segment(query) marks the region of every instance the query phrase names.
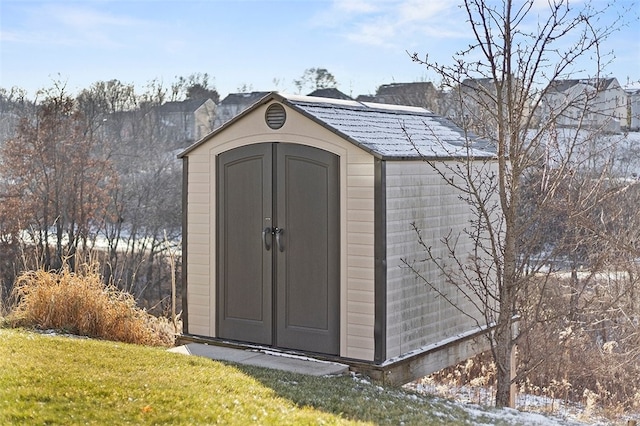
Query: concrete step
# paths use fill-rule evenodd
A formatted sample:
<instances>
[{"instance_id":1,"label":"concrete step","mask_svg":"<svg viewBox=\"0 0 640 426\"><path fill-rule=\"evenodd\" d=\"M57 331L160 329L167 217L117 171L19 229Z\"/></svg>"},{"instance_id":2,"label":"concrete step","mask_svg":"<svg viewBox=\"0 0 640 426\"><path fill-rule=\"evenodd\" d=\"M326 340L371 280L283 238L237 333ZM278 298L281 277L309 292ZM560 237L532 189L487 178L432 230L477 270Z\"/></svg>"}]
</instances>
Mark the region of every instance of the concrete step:
<instances>
[{"instance_id":1,"label":"concrete step","mask_svg":"<svg viewBox=\"0 0 640 426\"><path fill-rule=\"evenodd\" d=\"M322 376L346 374L350 369L347 365L337 363L318 360L311 358L253 349L247 350L231 348L222 346L210 345L199 343L190 343L169 349L170 352L199 356L211 359L281 370L315 376Z\"/></svg>"}]
</instances>

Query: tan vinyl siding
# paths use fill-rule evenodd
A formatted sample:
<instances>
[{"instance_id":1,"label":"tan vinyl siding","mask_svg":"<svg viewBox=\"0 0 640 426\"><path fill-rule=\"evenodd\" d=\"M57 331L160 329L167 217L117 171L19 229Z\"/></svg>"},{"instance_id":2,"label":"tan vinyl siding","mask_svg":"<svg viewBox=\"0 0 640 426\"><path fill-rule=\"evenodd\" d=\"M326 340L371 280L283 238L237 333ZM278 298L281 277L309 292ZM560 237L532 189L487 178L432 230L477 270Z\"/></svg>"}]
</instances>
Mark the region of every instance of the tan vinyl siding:
<instances>
[{"instance_id":1,"label":"tan vinyl siding","mask_svg":"<svg viewBox=\"0 0 640 426\"><path fill-rule=\"evenodd\" d=\"M467 313L472 313L474 308L455 291L444 283L441 276L429 262L420 262L426 255L411 224L416 223L425 242L441 255L445 254L440 239L448 234L457 235L468 225L470 211L467 205L458 198L459 194L452 186L448 185L430 165L421 161L390 162L386 165L387 243L387 358L394 357L475 328L477 324L441 297L403 264L402 259L412 262L417 261L416 265L426 277ZM461 236L457 249L461 252L470 251L473 246L470 240Z\"/></svg>"},{"instance_id":2,"label":"tan vinyl siding","mask_svg":"<svg viewBox=\"0 0 640 426\"><path fill-rule=\"evenodd\" d=\"M188 259L187 270L188 288L187 293L189 333L206 336L211 335L210 321L211 317L209 306L210 291L209 268L209 225L210 221L209 206L210 195L209 174L209 163L207 157L197 156L189 157L188 175L187 208Z\"/></svg>"},{"instance_id":3,"label":"tan vinyl siding","mask_svg":"<svg viewBox=\"0 0 640 426\"><path fill-rule=\"evenodd\" d=\"M374 292L374 166L373 157L367 154L363 154L351 157L347 168L348 172L347 183L347 209L347 257L348 269L347 273L348 287L347 321L348 352L346 356L358 359L373 360L374 354L374 329L375 315Z\"/></svg>"},{"instance_id":4,"label":"tan vinyl siding","mask_svg":"<svg viewBox=\"0 0 640 426\"><path fill-rule=\"evenodd\" d=\"M287 107L287 121L280 130L271 130L265 125L264 116L267 105L263 105L242 118L242 123L223 129L188 153L189 162L188 187L187 289L189 324L189 333L215 337L215 216L215 158L222 152L244 145L267 142L296 143L312 146L332 152L340 157L341 263L340 356L364 360L374 360L374 225L373 221L374 201L374 161L372 156L339 136ZM208 253L202 245L209 245Z\"/></svg>"}]
</instances>

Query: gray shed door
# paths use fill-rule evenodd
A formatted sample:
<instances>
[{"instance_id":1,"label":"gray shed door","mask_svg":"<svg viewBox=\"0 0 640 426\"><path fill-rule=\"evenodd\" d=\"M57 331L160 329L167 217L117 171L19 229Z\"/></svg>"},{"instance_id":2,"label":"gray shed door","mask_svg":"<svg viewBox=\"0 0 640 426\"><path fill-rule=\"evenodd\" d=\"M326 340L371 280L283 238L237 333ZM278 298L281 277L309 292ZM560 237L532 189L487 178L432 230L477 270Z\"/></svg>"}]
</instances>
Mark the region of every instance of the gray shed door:
<instances>
[{"instance_id":1,"label":"gray shed door","mask_svg":"<svg viewBox=\"0 0 640 426\"><path fill-rule=\"evenodd\" d=\"M339 355L339 263L340 259L339 222L339 159L334 154L308 146L280 143L263 143L236 148L219 155L218 162L217 222L218 284L217 313L219 337L287 348Z\"/></svg>"}]
</instances>

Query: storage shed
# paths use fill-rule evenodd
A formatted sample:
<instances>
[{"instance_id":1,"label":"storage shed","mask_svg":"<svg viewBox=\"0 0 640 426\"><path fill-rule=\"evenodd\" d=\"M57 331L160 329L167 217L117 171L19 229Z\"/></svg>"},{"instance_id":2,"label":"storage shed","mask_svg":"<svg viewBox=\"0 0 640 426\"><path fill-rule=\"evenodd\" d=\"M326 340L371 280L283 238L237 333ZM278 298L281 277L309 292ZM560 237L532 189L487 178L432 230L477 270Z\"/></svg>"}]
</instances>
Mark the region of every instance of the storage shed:
<instances>
[{"instance_id":1,"label":"storage shed","mask_svg":"<svg viewBox=\"0 0 640 426\"><path fill-rule=\"evenodd\" d=\"M464 133L450 122L422 108L270 93L252 106L180 154L184 162L183 303L184 338L229 344L262 346L338 360L386 381L399 384L455 363L485 349L483 324L460 311L473 312L469 301L452 291L449 297L458 305L452 306L403 265L402 259L425 259L412 223L422 230L422 237L431 241L437 251L441 236L461 231L471 220L471 211L456 191L423 158L452 161L471 152L476 159L492 158L489 151L468 147ZM423 271L432 282L444 281L426 262ZM462 241L457 249L472 252L472 241Z\"/></svg>"}]
</instances>

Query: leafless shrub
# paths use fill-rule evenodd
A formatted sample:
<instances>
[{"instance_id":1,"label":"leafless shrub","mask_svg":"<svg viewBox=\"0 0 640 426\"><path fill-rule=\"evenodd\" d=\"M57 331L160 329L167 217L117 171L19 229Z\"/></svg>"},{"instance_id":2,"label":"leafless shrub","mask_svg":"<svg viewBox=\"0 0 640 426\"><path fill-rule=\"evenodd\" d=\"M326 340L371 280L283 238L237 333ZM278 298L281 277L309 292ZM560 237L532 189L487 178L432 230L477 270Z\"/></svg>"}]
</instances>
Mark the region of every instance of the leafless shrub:
<instances>
[{"instance_id":1,"label":"leafless shrub","mask_svg":"<svg viewBox=\"0 0 640 426\"><path fill-rule=\"evenodd\" d=\"M519 325L529 331L518 341L518 368L530 372L516 383L520 394L518 405L525 408L555 413L563 407L581 407L582 416L602 415L611 419L617 419L640 410L640 386L635 378L640 377L640 308L636 288L638 274L634 271L599 273L580 272L566 274L556 273L532 281L527 293L531 301L544 300L544 303L531 303L527 308L537 312L524 311ZM455 366L442 370L422 379L422 383L438 394L454 398L462 387L472 402L490 404L484 398L495 385L496 366L488 354L482 354ZM576 298L576 288L581 294ZM573 315L566 315L572 309Z\"/></svg>"},{"instance_id":2,"label":"leafless shrub","mask_svg":"<svg viewBox=\"0 0 640 426\"><path fill-rule=\"evenodd\" d=\"M553 293L545 297L546 302L539 313L540 322L530 326L530 333L519 344L519 352L522 362L536 365L531 371L526 382L521 384L521 388L528 393L544 390L551 396L592 406L597 405L613 416L640 408L638 401L640 393L639 384L633 378L640 377L640 331L639 324L640 314L635 296L629 289L635 287L630 274L612 274L584 277L559 277L537 290ZM581 297L578 301L577 314L570 318L558 314L567 311L574 298L575 284L570 281L580 280Z\"/></svg>"}]
</instances>

